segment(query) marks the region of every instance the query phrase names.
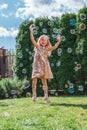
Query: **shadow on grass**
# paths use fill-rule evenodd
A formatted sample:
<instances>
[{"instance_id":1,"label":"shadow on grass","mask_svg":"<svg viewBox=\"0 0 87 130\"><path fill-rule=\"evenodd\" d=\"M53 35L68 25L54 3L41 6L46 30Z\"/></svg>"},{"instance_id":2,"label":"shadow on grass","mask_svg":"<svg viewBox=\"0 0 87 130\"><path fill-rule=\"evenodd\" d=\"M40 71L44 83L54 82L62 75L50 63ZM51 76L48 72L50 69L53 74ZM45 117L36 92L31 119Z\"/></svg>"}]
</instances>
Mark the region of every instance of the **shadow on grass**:
<instances>
[{"instance_id":1,"label":"shadow on grass","mask_svg":"<svg viewBox=\"0 0 87 130\"><path fill-rule=\"evenodd\" d=\"M58 106L71 107L82 107L83 109L87 109L87 105L85 104L72 104L64 103L60 104L56 103L51 103L50 106Z\"/></svg>"}]
</instances>

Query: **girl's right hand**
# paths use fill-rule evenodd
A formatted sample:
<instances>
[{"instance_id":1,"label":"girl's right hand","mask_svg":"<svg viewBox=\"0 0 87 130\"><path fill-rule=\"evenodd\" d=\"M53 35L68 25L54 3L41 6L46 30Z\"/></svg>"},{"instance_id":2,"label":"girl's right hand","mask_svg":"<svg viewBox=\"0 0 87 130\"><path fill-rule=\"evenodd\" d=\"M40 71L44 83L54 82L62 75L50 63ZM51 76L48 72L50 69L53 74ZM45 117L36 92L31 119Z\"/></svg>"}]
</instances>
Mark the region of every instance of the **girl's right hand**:
<instances>
[{"instance_id":1,"label":"girl's right hand","mask_svg":"<svg viewBox=\"0 0 87 130\"><path fill-rule=\"evenodd\" d=\"M31 33L32 31L33 33L33 28L31 24L29 28Z\"/></svg>"}]
</instances>

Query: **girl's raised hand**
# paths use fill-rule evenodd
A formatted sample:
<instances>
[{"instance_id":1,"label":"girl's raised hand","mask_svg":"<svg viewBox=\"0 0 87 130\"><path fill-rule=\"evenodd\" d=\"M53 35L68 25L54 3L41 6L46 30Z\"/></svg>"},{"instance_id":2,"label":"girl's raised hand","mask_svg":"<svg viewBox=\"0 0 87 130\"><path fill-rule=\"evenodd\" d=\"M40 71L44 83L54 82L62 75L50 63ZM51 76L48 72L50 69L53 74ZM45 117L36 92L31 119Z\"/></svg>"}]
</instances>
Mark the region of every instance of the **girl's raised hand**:
<instances>
[{"instance_id":1,"label":"girl's raised hand","mask_svg":"<svg viewBox=\"0 0 87 130\"><path fill-rule=\"evenodd\" d=\"M29 28L31 33L32 31L33 33L33 26L31 24Z\"/></svg>"}]
</instances>

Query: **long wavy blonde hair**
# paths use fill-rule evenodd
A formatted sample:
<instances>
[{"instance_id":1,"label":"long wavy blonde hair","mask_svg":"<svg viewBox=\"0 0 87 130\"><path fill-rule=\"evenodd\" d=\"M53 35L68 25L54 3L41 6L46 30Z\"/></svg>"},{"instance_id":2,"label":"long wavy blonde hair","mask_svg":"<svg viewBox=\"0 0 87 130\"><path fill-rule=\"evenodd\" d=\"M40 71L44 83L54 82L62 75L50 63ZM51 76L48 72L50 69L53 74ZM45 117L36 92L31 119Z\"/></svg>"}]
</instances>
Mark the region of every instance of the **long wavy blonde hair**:
<instances>
[{"instance_id":1,"label":"long wavy blonde hair","mask_svg":"<svg viewBox=\"0 0 87 130\"><path fill-rule=\"evenodd\" d=\"M46 35L41 35L38 40L37 43L39 45L40 45L40 41L42 37L45 37L47 39L47 43L46 48L52 47L51 43L50 42L49 37ZM50 56L51 55L51 51L48 51L47 54L47 56Z\"/></svg>"}]
</instances>

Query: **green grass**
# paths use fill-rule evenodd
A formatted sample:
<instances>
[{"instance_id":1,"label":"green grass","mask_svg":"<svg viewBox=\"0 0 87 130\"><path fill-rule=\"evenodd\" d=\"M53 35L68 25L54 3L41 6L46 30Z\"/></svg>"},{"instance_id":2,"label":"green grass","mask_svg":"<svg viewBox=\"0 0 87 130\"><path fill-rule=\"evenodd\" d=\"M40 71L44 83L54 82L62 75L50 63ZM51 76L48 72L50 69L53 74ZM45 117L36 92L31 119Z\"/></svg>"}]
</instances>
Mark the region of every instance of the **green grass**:
<instances>
[{"instance_id":1,"label":"green grass","mask_svg":"<svg viewBox=\"0 0 87 130\"><path fill-rule=\"evenodd\" d=\"M87 97L85 96L73 97L73 96L71 97L50 97L51 101L51 103L49 104L45 104L42 97L39 97L37 102L32 102L31 98L10 99L4 100L0 100L0 130L87 130Z\"/></svg>"}]
</instances>

